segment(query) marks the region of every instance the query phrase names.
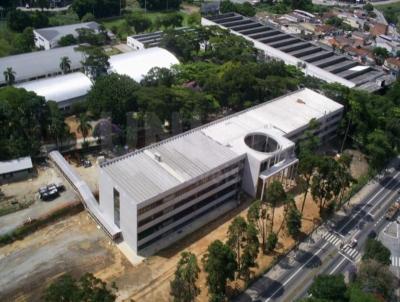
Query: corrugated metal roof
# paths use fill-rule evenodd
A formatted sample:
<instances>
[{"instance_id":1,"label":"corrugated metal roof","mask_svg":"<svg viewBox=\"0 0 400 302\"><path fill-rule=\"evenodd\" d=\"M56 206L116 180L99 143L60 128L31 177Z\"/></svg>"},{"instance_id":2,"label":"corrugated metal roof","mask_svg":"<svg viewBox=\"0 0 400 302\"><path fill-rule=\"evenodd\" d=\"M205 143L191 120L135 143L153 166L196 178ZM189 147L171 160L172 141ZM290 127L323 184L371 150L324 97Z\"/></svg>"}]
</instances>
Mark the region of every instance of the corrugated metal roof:
<instances>
[{"instance_id":1,"label":"corrugated metal roof","mask_svg":"<svg viewBox=\"0 0 400 302\"><path fill-rule=\"evenodd\" d=\"M22 157L20 158L19 158L7 161L0 161L0 174L4 174L9 173L30 169L33 167L31 159L31 157Z\"/></svg>"},{"instance_id":2,"label":"corrugated metal roof","mask_svg":"<svg viewBox=\"0 0 400 302\"><path fill-rule=\"evenodd\" d=\"M44 38L50 42L54 41L58 41L61 37L71 34L74 36L78 36L77 29L83 28L97 30L99 29L99 24L96 22L88 22L84 23L80 23L67 25L36 29L34 31L41 35Z\"/></svg>"},{"instance_id":3,"label":"corrugated metal roof","mask_svg":"<svg viewBox=\"0 0 400 302\"><path fill-rule=\"evenodd\" d=\"M45 76L61 72L60 65L61 58L65 56L69 58L71 62L70 65L72 71L82 67L81 61L83 60L82 52L75 50L76 46L69 46L67 47L62 47L49 50L39 51L0 58L0 84L6 83L3 73L8 67L11 67L15 73L15 81L18 82L24 81L42 76Z\"/></svg>"},{"instance_id":4,"label":"corrugated metal roof","mask_svg":"<svg viewBox=\"0 0 400 302\"><path fill-rule=\"evenodd\" d=\"M262 132L277 138L280 145L294 144L285 138L285 135L308 125L309 121L313 118L319 119L328 114L342 109L343 106L320 94L309 89L303 89L213 122L185 133L110 161L102 165L102 169L124 190L130 195L134 202L138 203L152 198L170 189L213 170L235 159L242 158L246 152L256 152L245 145L243 137L254 132ZM156 157L162 158L159 162Z\"/></svg>"},{"instance_id":5,"label":"corrugated metal roof","mask_svg":"<svg viewBox=\"0 0 400 302\"><path fill-rule=\"evenodd\" d=\"M92 84L91 80L84 74L80 72L76 72L55 77L42 79L23 83L14 86L18 88L23 88L29 91L35 92L37 95L45 97L46 100L50 101L60 102L77 98L85 96L91 88Z\"/></svg>"},{"instance_id":6,"label":"corrugated metal roof","mask_svg":"<svg viewBox=\"0 0 400 302\"><path fill-rule=\"evenodd\" d=\"M102 169L120 185L130 196L137 203L147 200L183 183L189 181L233 160L239 156L231 150L221 145L209 138L199 131L187 133L157 144L151 145L134 153L116 160L102 166ZM159 156L161 160L157 160Z\"/></svg>"},{"instance_id":7,"label":"corrugated metal roof","mask_svg":"<svg viewBox=\"0 0 400 302\"><path fill-rule=\"evenodd\" d=\"M140 82L143 77L149 72L149 70L155 67L164 68L170 68L172 65L179 64L178 60L173 54L166 50L162 48L158 47L150 48L111 56L109 61L110 65L110 71L129 76L136 81Z\"/></svg>"}]
</instances>

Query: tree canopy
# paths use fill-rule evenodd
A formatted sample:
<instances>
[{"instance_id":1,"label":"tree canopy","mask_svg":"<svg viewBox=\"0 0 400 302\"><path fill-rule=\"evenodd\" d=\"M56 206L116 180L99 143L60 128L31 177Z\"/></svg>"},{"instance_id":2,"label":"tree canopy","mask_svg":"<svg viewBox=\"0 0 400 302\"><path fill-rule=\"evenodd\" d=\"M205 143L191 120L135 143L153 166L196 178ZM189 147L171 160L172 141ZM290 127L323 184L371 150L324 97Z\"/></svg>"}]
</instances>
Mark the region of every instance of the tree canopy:
<instances>
[{"instance_id":1,"label":"tree canopy","mask_svg":"<svg viewBox=\"0 0 400 302\"><path fill-rule=\"evenodd\" d=\"M68 274L64 275L50 285L46 290L44 296L44 301L49 302L57 302L61 301L68 302L89 302L93 301L104 302L112 302L116 300L115 290L115 286L108 287L106 283L100 279L93 276L92 274L86 273L80 279L75 279Z\"/></svg>"}]
</instances>

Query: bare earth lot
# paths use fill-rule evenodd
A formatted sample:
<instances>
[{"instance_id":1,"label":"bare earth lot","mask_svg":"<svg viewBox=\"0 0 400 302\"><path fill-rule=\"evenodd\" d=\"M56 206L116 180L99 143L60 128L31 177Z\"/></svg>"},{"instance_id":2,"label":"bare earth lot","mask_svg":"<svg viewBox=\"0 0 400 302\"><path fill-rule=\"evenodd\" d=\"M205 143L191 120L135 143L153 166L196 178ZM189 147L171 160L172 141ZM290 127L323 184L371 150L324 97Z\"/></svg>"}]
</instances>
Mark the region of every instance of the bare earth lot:
<instances>
[{"instance_id":1,"label":"bare earth lot","mask_svg":"<svg viewBox=\"0 0 400 302\"><path fill-rule=\"evenodd\" d=\"M87 213L82 212L43 229L22 240L7 246L0 248L0 301L39 301L44 287L48 285L51 280L63 273L68 272L76 276L86 272L92 272L97 276L109 282L115 281L119 289L119 300L133 299L135 301L170 301L169 294L169 281L173 274L181 250L186 249L195 253L200 261L208 245L215 239L224 239L230 221L236 213L232 213L221 218L213 224L191 235L172 248L165 250L134 267L126 259L117 248L103 233L89 217ZM311 218L318 212L316 206L311 203L304 222L305 230L312 228ZM205 282L205 276L202 272L199 282L203 292L198 301L207 301ZM289 238L282 238L277 253L283 252L285 248L294 242ZM273 256L263 256L259 258L260 268L272 261ZM282 209L277 209L275 225L279 228L282 215ZM233 288L241 284L233 284ZM242 210L243 216L247 210Z\"/></svg>"},{"instance_id":2,"label":"bare earth lot","mask_svg":"<svg viewBox=\"0 0 400 302\"><path fill-rule=\"evenodd\" d=\"M79 276L86 272L90 272L108 282L115 282L119 289L118 296L118 301L162 302L171 300L169 294L169 283L172 277L181 251L188 250L196 254L201 267L201 259L209 244L216 239L225 240L228 227L232 219L239 214L245 216L250 202L244 202L241 207L221 217L216 221L190 235L173 246L147 259L141 264L134 266L126 259L118 249L89 217L86 211L66 218L33 234L22 240L0 248L0 301L40 301L43 289L55 278L66 272ZM279 231L279 242L275 253L270 255L260 255L258 261L259 267L253 271L255 275L261 274L272 262L275 258L292 247L294 243L293 239L287 236L284 228ZM319 213L317 205L313 202L310 195L306 201L302 230L305 234L310 232L318 220ZM88 169L78 168L79 172L90 185L95 186L96 166ZM199 284L201 291L198 301L208 301L204 272L200 273ZM280 229L283 216L283 207L276 208L274 227L275 232ZM360 173L364 168L361 160L357 159L358 163L353 159L354 165L351 171ZM242 281L230 283L230 293L243 286ZM299 209L302 201L302 195L298 195L295 200Z\"/></svg>"}]
</instances>

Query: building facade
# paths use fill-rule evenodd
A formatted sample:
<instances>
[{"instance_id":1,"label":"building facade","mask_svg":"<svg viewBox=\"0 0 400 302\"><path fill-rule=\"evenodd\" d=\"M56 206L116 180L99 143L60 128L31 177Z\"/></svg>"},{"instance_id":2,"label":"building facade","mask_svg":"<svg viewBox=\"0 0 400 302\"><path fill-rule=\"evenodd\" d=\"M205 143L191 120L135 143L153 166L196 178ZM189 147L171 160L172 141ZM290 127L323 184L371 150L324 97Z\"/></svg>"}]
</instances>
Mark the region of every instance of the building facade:
<instances>
[{"instance_id":1,"label":"building facade","mask_svg":"<svg viewBox=\"0 0 400 302\"><path fill-rule=\"evenodd\" d=\"M4 184L10 182L22 180L32 176L33 174L33 167L32 162L30 157L23 157L15 159L6 161L0 161L0 184Z\"/></svg>"},{"instance_id":2,"label":"building facade","mask_svg":"<svg viewBox=\"0 0 400 302\"><path fill-rule=\"evenodd\" d=\"M236 207L239 202L239 193L243 191L252 197L265 198L266 189L272 180L279 179L287 187L293 186L298 160L294 152L296 142L300 140L312 119L319 121L319 127L315 132L323 141L328 140L334 136L343 111L343 106L309 89L303 89L219 120L107 162L101 165L99 186L100 196L100 211L109 224L113 224L120 229L123 239L134 252L143 255L149 255L167 246Z\"/></svg>"}]
</instances>

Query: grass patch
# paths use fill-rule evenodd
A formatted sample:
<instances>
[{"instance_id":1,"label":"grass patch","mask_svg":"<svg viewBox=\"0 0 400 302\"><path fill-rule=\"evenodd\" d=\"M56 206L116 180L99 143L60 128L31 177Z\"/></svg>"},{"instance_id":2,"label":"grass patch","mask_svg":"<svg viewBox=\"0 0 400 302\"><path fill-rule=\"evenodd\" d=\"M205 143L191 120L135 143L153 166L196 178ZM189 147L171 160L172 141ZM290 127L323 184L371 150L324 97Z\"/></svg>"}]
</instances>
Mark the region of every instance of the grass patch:
<instances>
[{"instance_id":1,"label":"grass patch","mask_svg":"<svg viewBox=\"0 0 400 302\"><path fill-rule=\"evenodd\" d=\"M400 2L395 2L397 3L393 3L381 5L378 3L373 3L374 7L382 12L389 23L399 24L400 22Z\"/></svg>"},{"instance_id":2,"label":"grass patch","mask_svg":"<svg viewBox=\"0 0 400 302\"><path fill-rule=\"evenodd\" d=\"M135 34L134 28L130 27L126 22L124 17L118 17L114 18L110 18L106 19L100 21L107 29L112 31L113 33L117 35L119 39L124 40L130 35ZM157 18L162 17L170 12L149 12L145 13L143 9L136 9L131 12L134 13L141 12L150 19L153 24L153 26L146 32L150 32L165 29L156 26L156 22ZM189 15L185 13L181 12L176 12L183 17L182 26L188 26L188 19Z\"/></svg>"}]
</instances>

